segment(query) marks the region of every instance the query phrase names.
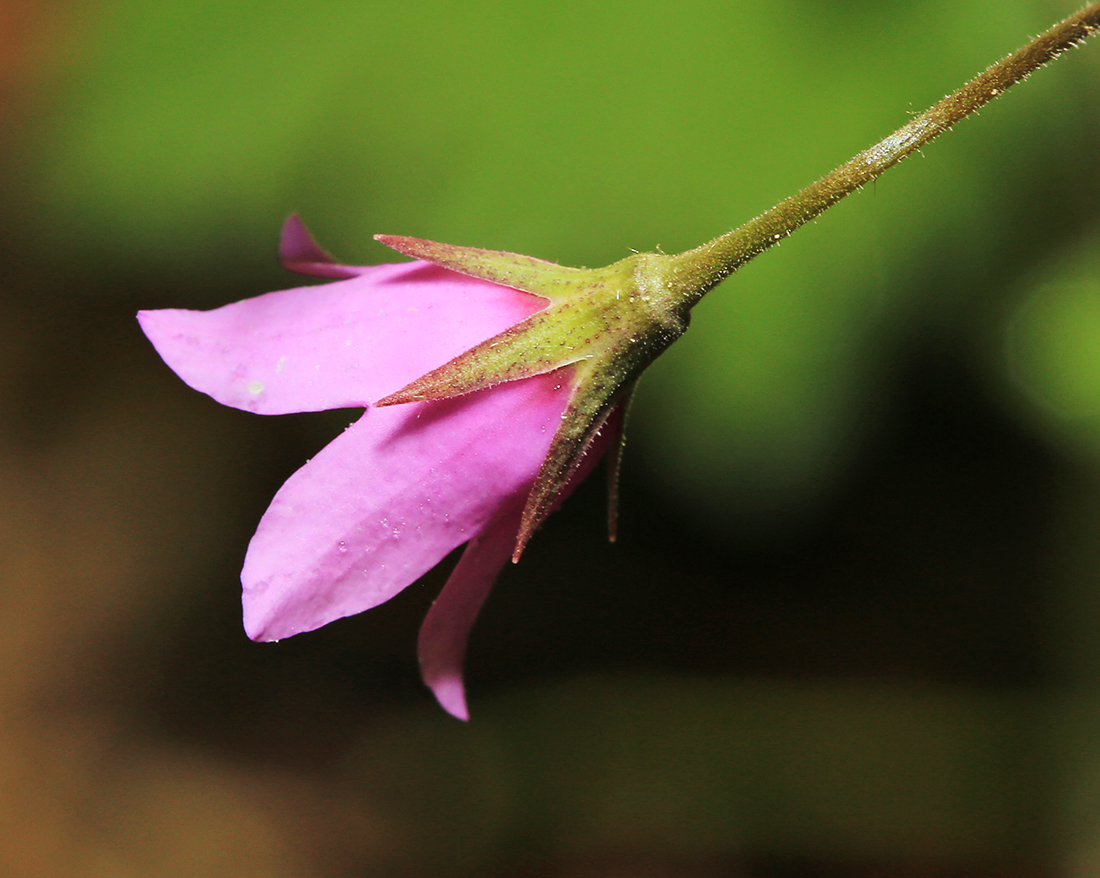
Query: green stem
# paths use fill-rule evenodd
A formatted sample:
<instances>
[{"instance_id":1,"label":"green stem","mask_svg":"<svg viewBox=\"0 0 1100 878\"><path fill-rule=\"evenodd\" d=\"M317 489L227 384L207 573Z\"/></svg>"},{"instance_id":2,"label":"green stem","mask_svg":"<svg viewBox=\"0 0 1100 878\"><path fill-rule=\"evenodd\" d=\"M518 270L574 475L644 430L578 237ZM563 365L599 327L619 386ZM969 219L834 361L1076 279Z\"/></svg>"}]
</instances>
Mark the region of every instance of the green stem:
<instances>
[{"instance_id":1,"label":"green stem","mask_svg":"<svg viewBox=\"0 0 1100 878\"><path fill-rule=\"evenodd\" d=\"M735 270L882 173L1050 61L1087 38L1100 27L1100 2L1094 2L1029 42L1025 47L1000 61L878 143L855 156L813 184L744 225L697 248L671 257L673 285L682 303L692 305Z\"/></svg>"}]
</instances>

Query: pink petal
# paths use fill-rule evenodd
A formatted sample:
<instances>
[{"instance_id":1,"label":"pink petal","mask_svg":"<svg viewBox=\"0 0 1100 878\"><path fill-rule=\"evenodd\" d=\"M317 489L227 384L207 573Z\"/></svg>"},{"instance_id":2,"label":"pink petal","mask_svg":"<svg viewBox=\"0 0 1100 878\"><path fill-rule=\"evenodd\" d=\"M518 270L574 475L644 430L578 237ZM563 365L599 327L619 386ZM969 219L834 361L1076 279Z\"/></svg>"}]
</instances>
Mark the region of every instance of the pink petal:
<instances>
[{"instance_id":1,"label":"pink petal","mask_svg":"<svg viewBox=\"0 0 1100 878\"><path fill-rule=\"evenodd\" d=\"M357 276L328 284L274 292L205 312L174 309L139 312L140 325L163 359L188 384L224 404L265 415L364 406L403 387L416 378L543 308L545 300L512 289L468 277L422 262L363 267Z\"/></svg>"},{"instance_id":2,"label":"pink petal","mask_svg":"<svg viewBox=\"0 0 1100 878\"><path fill-rule=\"evenodd\" d=\"M317 244L297 214L292 214L286 221L281 232L279 254L285 268L290 271L305 275L329 278L342 279L358 276L364 271L363 267L349 266L338 264L335 259Z\"/></svg>"},{"instance_id":3,"label":"pink petal","mask_svg":"<svg viewBox=\"0 0 1100 878\"><path fill-rule=\"evenodd\" d=\"M469 634L498 574L513 553L526 497L525 492L505 502L496 515L467 546L439 595L427 613L418 637L418 651L422 677L444 709L457 718L465 721L469 719L463 680L465 659ZM618 440L625 408L620 403L611 412L583 458L577 471L555 504L556 509L597 464L611 443Z\"/></svg>"},{"instance_id":4,"label":"pink petal","mask_svg":"<svg viewBox=\"0 0 1100 878\"><path fill-rule=\"evenodd\" d=\"M523 497L505 506L480 534L470 541L440 594L429 610L421 627L418 639L418 650L422 677L444 709L453 716L464 721L469 719L464 690L463 671L469 632L473 625L497 575L511 556L523 508Z\"/></svg>"},{"instance_id":5,"label":"pink petal","mask_svg":"<svg viewBox=\"0 0 1100 878\"><path fill-rule=\"evenodd\" d=\"M245 629L252 639L273 640L316 628L335 619L363 611L384 602L426 572L454 548L477 535L503 503L528 491L572 390L567 369L449 400L371 409L285 483L263 517L249 547L242 574Z\"/></svg>"}]
</instances>

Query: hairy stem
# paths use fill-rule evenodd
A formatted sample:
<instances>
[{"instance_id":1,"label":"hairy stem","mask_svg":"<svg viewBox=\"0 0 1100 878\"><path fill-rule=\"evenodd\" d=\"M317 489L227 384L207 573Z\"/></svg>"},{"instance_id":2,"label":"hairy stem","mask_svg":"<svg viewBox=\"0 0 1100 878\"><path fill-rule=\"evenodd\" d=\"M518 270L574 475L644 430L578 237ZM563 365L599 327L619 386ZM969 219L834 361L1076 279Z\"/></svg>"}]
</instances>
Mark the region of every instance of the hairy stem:
<instances>
[{"instance_id":1,"label":"hairy stem","mask_svg":"<svg viewBox=\"0 0 1100 878\"><path fill-rule=\"evenodd\" d=\"M1100 25L1100 2L1093 2L997 63L875 145L868 148L806 188L742 226L701 246L672 257L672 285L694 302L738 268L885 171L1059 55L1088 38Z\"/></svg>"}]
</instances>

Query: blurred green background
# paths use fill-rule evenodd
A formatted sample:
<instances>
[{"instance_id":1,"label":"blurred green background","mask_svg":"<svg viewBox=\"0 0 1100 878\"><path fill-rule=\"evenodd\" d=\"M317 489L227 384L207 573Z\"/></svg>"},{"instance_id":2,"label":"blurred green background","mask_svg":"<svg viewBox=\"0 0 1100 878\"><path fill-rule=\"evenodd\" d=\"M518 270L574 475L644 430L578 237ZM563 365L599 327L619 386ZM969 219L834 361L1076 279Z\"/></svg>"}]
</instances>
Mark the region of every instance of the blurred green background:
<instances>
[{"instance_id":1,"label":"blurred green background","mask_svg":"<svg viewBox=\"0 0 1100 878\"><path fill-rule=\"evenodd\" d=\"M1100 41L1073 52L731 278L696 309L692 330L646 374L630 418L619 544L604 542L601 480L584 485L500 580L470 643L471 724L443 716L416 678L414 636L450 562L382 608L274 646L248 643L240 629L238 571L251 531L277 486L349 421L349 412L264 419L217 406L179 383L141 337L132 313L142 307L209 307L297 283L274 259L279 224L295 210L344 262L392 261L371 234L385 232L522 252L574 265L604 265L636 250L689 248L757 214L892 130L1077 5L1063 0L847 0L503 3L202 0L7 0L0 4L0 547L0 873L15 876L751 876L1100 876Z\"/></svg>"}]
</instances>

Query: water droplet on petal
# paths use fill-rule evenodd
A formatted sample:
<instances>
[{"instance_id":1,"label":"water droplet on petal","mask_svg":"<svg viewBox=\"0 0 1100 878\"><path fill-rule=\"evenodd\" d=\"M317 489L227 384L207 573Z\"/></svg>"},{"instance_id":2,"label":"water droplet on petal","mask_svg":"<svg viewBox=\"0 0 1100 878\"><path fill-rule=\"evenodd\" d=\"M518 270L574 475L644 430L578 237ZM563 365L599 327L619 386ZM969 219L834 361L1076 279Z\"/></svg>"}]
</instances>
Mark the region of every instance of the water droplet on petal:
<instances>
[{"instance_id":1,"label":"water droplet on petal","mask_svg":"<svg viewBox=\"0 0 1100 878\"><path fill-rule=\"evenodd\" d=\"M338 551L342 554L347 553L347 547L345 541L340 541L338 545Z\"/></svg>"}]
</instances>

